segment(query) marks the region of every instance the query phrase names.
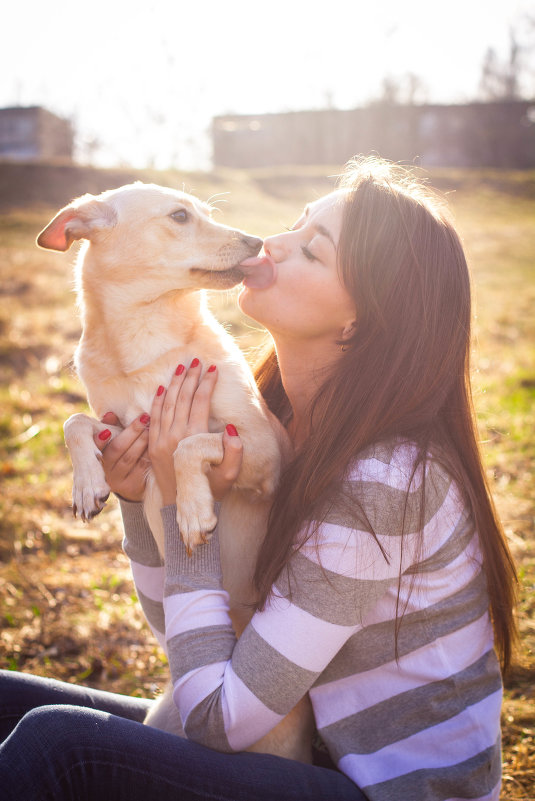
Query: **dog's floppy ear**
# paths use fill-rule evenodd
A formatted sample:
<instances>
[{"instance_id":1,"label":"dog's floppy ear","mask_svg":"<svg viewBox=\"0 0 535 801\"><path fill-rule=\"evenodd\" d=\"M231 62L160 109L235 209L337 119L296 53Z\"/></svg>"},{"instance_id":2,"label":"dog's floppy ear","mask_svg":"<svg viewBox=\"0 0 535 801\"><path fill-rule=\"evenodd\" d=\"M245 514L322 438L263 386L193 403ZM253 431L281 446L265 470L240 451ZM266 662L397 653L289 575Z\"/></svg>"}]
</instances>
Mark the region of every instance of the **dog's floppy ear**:
<instances>
[{"instance_id":1,"label":"dog's floppy ear","mask_svg":"<svg viewBox=\"0 0 535 801\"><path fill-rule=\"evenodd\" d=\"M116 218L116 212L109 204L90 195L86 195L67 206L57 214L38 236L37 243L42 248L60 251L67 251L75 239L90 239L96 232L115 226Z\"/></svg>"}]
</instances>

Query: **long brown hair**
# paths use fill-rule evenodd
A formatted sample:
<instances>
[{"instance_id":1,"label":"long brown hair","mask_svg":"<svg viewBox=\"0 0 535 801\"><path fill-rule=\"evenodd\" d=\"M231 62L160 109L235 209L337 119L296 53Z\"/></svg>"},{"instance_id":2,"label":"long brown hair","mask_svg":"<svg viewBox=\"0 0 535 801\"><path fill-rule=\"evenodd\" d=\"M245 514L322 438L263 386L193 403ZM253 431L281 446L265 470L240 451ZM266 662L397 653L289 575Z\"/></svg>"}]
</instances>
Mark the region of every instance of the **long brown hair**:
<instances>
[{"instance_id":1,"label":"long brown hair","mask_svg":"<svg viewBox=\"0 0 535 801\"><path fill-rule=\"evenodd\" d=\"M320 524L327 514L329 502L357 455L370 445L399 436L417 444L423 464L429 451L438 454L464 494L480 539L497 647L505 670L510 661L515 638L514 608L516 593L516 571L489 492L479 450L470 383L470 345L471 299L469 274L462 246L443 201L406 169L376 158L350 161L341 180L343 220L337 255L340 278L355 302L357 324L310 406L311 432L285 471L272 506L267 534L258 556L254 580L259 594L259 609L265 605L277 577L287 565L299 535L311 536L310 520ZM257 383L272 411L282 420L291 412L279 371L275 350L271 349L256 370Z\"/></svg>"}]
</instances>

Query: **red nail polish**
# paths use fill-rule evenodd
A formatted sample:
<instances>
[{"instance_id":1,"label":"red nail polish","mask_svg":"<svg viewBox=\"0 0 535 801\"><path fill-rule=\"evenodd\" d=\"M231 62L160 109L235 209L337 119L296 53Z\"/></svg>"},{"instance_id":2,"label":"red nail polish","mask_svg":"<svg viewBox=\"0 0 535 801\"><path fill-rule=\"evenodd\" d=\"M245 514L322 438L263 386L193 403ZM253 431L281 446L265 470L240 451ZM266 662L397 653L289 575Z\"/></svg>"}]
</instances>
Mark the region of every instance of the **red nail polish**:
<instances>
[{"instance_id":1,"label":"red nail polish","mask_svg":"<svg viewBox=\"0 0 535 801\"><path fill-rule=\"evenodd\" d=\"M111 431L109 429L105 429L98 434L98 438L102 441L108 440L111 435Z\"/></svg>"},{"instance_id":2,"label":"red nail polish","mask_svg":"<svg viewBox=\"0 0 535 801\"><path fill-rule=\"evenodd\" d=\"M207 372L211 373L215 371L216 369L216 365L212 365L208 368Z\"/></svg>"},{"instance_id":3,"label":"red nail polish","mask_svg":"<svg viewBox=\"0 0 535 801\"><path fill-rule=\"evenodd\" d=\"M175 374L175 375L179 376L180 375L184 372L185 368L183 364L179 364L176 369Z\"/></svg>"},{"instance_id":4,"label":"red nail polish","mask_svg":"<svg viewBox=\"0 0 535 801\"><path fill-rule=\"evenodd\" d=\"M197 367L199 364L199 359L195 357L191 363L190 367L193 368Z\"/></svg>"},{"instance_id":5,"label":"red nail polish","mask_svg":"<svg viewBox=\"0 0 535 801\"><path fill-rule=\"evenodd\" d=\"M150 421L150 417L149 414L145 413L143 413L140 417L139 419L141 423L145 425Z\"/></svg>"},{"instance_id":6,"label":"red nail polish","mask_svg":"<svg viewBox=\"0 0 535 801\"><path fill-rule=\"evenodd\" d=\"M157 396L161 396L165 390L165 389L161 384L158 388L157 392Z\"/></svg>"},{"instance_id":7,"label":"red nail polish","mask_svg":"<svg viewBox=\"0 0 535 801\"><path fill-rule=\"evenodd\" d=\"M238 436L238 432L235 426L231 424L226 425L226 430L230 437L231 436Z\"/></svg>"}]
</instances>

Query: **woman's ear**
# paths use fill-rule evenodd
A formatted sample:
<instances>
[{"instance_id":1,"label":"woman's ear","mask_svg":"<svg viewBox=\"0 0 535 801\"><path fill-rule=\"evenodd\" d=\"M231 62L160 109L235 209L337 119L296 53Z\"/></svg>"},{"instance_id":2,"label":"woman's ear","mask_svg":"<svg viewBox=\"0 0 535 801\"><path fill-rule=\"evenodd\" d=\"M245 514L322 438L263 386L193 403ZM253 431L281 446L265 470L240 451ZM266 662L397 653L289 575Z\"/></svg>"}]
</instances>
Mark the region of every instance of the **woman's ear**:
<instances>
[{"instance_id":1,"label":"woman's ear","mask_svg":"<svg viewBox=\"0 0 535 801\"><path fill-rule=\"evenodd\" d=\"M353 335L354 331L356 327L356 320L352 320L345 324L342 334L341 339L346 340L350 339Z\"/></svg>"}]
</instances>

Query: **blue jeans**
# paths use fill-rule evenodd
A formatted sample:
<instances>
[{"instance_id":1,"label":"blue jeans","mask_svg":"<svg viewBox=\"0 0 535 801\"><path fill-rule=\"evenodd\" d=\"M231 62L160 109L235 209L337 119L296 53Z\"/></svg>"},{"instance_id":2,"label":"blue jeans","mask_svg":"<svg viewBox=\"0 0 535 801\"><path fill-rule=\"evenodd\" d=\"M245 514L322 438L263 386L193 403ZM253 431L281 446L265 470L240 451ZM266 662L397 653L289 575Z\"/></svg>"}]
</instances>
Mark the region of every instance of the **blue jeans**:
<instances>
[{"instance_id":1,"label":"blue jeans","mask_svg":"<svg viewBox=\"0 0 535 801\"><path fill-rule=\"evenodd\" d=\"M365 801L365 797L351 780L336 770L297 762L269 755L249 753L225 754L141 724L150 702L8 671L0 671L0 796L5 801L149 801L200 801L204 799L219 801Z\"/></svg>"}]
</instances>

